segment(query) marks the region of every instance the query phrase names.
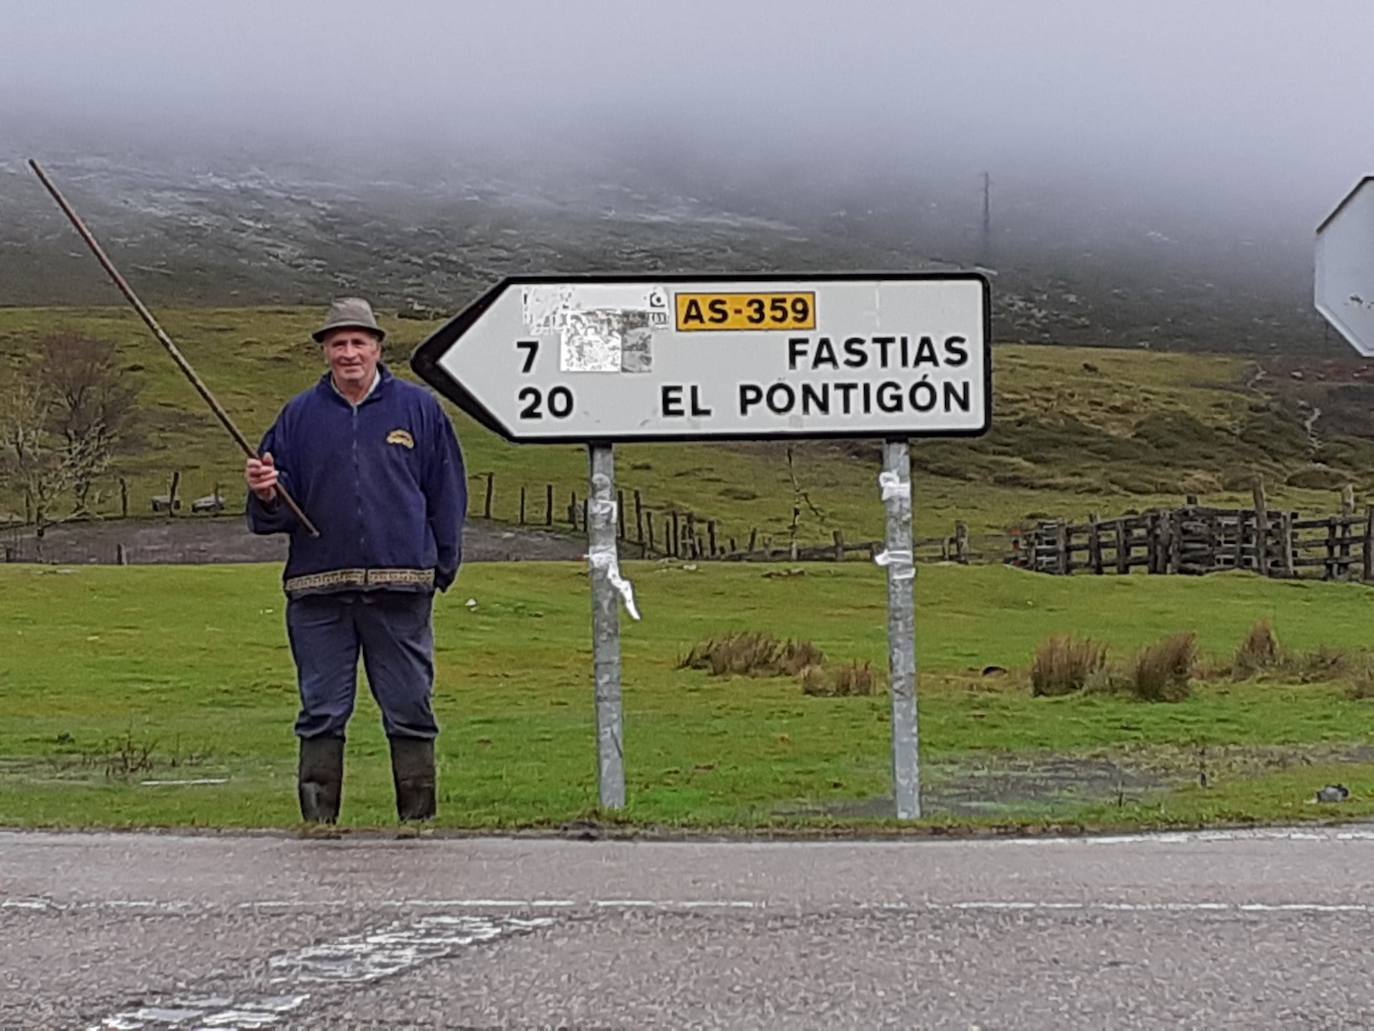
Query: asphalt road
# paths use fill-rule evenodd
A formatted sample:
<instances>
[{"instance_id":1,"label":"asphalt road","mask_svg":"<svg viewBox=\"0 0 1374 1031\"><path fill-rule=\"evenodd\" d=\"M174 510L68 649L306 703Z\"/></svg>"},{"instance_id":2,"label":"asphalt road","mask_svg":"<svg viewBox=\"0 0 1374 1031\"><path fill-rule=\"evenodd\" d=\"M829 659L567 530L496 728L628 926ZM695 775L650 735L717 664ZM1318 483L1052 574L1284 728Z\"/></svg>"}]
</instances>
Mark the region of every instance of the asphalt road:
<instances>
[{"instance_id":1,"label":"asphalt road","mask_svg":"<svg viewBox=\"0 0 1374 1031\"><path fill-rule=\"evenodd\" d=\"M788 843L591 843L535 839L303 840L285 837L0 833L0 1026L28 1028L560 1027L1367 1028L1374 1022L1374 829L1342 829L1050 840Z\"/></svg>"}]
</instances>

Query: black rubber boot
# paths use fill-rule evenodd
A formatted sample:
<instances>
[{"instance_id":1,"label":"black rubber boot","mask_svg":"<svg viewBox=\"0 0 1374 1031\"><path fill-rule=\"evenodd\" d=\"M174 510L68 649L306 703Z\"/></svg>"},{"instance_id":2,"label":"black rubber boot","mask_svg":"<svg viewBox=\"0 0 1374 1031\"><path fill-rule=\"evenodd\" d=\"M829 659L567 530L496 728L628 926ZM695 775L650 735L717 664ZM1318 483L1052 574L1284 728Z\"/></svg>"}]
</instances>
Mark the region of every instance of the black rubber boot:
<instances>
[{"instance_id":1,"label":"black rubber boot","mask_svg":"<svg viewBox=\"0 0 1374 1031\"><path fill-rule=\"evenodd\" d=\"M338 818L341 799L345 742L342 738L330 737L300 739L300 757L298 779L298 793L302 819L308 823L334 824Z\"/></svg>"},{"instance_id":2,"label":"black rubber boot","mask_svg":"<svg viewBox=\"0 0 1374 1031\"><path fill-rule=\"evenodd\" d=\"M436 785L435 752L433 740L409 738L391 738L390 745L398 817L402 822L434 819L436 811Z\"/></svg>"}]
</instances>

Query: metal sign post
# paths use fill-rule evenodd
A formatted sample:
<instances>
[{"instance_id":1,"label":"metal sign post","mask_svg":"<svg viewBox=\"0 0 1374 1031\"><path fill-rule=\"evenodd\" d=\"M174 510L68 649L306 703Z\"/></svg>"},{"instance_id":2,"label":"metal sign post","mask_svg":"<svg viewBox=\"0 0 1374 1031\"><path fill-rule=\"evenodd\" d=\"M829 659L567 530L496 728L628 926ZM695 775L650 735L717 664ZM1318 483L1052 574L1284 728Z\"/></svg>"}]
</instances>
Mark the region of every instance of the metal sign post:
<instances>
[{"instance_id":1,"label":"metal sign post","mask_svg":"<svg viewBox=\"0 0 1374 1031\"><path fill-rule=\"evenodd\" d=\"M635 619L633 593L617 566L612 444L631 441L767 440L789 438L878 438L886 441L880 482L887 515L887 546L880 558L888 577L894 789L898 819L920 817L909 438L980 436L991 421L990 288L983 275L961 273L662 275L506 278L422 343L410 361L419 376L482 424L515 442L582 443L590 446L589 559L592 577L600 797L603 808L620 808L625 802L620 695L619 621L613 590Z\"/></svg>"},{"instance_id":2,"label":"metal sign post","mask_svg":"<svg viewBox=\"0 0 1374 1031\"><path fill-rule=\"evenodd\" d=\"M916 670L914 584L915 573L912 522L913 509L908 442L890 439L883 444L883 471L879 479L886 511L886 550L880 558L887 571L889 660L892 721L892 760L896 815L898 819L919 819L921 815L916 690Z\"/></svg>"},{"instance_id":3,"label":"metal sign post","mask_svg":"<svg viewBox=\"0 0 1374 1031\"><path fill-rule=\"evenodd\" d=\"M598 744L599 798L602 809L622 809L625 803L623 751L619 609L620 597L611 577L617 566L616 511L613 450L610 445L592 444L589 448L591 490L588 507L587 525L592 596L596 718Z\"/></svg>"}]
</instances>

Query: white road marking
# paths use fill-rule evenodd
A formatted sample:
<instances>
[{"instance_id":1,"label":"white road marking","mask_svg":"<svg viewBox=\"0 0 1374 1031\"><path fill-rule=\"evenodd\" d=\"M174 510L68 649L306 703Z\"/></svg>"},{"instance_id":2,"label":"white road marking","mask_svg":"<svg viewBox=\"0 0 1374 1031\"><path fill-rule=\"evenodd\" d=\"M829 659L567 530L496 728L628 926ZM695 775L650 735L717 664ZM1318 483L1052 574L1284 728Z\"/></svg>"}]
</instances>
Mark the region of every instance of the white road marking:
<instances>
[{"instance_id":1,"label":"white road marking","mask_svg":"<svg viewBox=\"0 0 1374 1031\"><path fill-rule=\"evenodd\" d=\"M395 974L422 963L450 955L462 947L532 930L552 924L553 918L541 917L528 918L434 915L420 918L415 924L397 923L377 931L351 936L271 958L268 967L279 973L271 979L276 984L311 983L365 983Z\"/></svg>"},{"instance_id":2,"label":"white road marking","mask_svg":"<svg viewBox=\"0 0 1374 1031\"><path fill-rule=\"evenodd\" d=\"M92 1027L89 1031L141 1031L148 1028L169 1027L218 1028L256 1031L276 1025L281 1017L298 1009L311 997L307 994L285 996L272 996L238 1002L228 997L213 996L175 998L160 1006L146 1006L108 1016Z\"/></svg>"},{"instance_id":3,"label":"white road marking","mask_svg":"<svg viewBox=\"0 0 1374 1031\"><path fill-rule=\"evenodd\" d=\"M840 900L811 907L817 912L867 911L905 913L940 911L1068 911L1101 912L1374 913L1374 903L1270 902L1239 902L1203 900L1126 902L1102 900L1018 900L976 899L959 901L915 900L880 901ZM694 899L670 900L616 899L512 899L437 899L391 900L368 903L382 909L449 910L508 910L533 912L584 909L621 912L642 911L666 913L711 910L765 911L771 909L797 910L796 902L781 906L766 899ZM136 908L173 914L210 911L220 907L179 902L119 900L60 903L53 900L28 898L0 900L0 908L59 912L113 908ZM270 900L240 903L231 908L243 909L266 908L325 910L351 908L356 904L341 900L300 901ZM526 921L511 916L491 919L518 931ZM421 920L478 920L483 918L435 915ZM537 926L553 922L549 917Z\"/></svg>"},{"instance_id":4,"label":"white road marking","mask_svg":"<svg viewBox=\"0 0 1374 1031\"><path fill-rule=\"evenodd\" d=\"M282 1017L299 1009L312 998L331 989L367 983L399 974L428 962L457 955L465 947L525 933L554 924L552 917L488 917L473 915L430 915L411 922L397 922L373 931L348 936L269 957L270 982L283 994L243 999L213 996L204 998L173 998L164 1003L111 1014L92 1027L89 1031L132 1031L168 1027L220 1028L250 1031L276 1026Z\"/></svg>"},{"instance_id":5,"label":"white road marking","mask_svg":"<svg viewBox=\"0 0 1374 1031\"><path fill-rule=\"evenodd\" d=\"M997 911L1168 912L1189 912L1346 913L1374 913L1374 904L1352 903L1240 903L1199 901L1193 902L1068 902L979 900L953 903L935 903L923 906L910 906L898 904L897 908L914 911L919 909L969 911L985 910Z\"/></svg>"},{"instance_id":6,"label":"white road marking","mask_svg":"<svg viewBox=\"0 0 1374 1031\"><path fill-rule=\"evenodd\" d=\"M1374 828L1262 828L1238 830L1147 832L1129 834L1037 837L1014 837L990 839L969 838L965 839L952 838L920 843L936 847L1004 848L1026 846L1107 846L1153 844L1178 844L1187 845L1245 841L1298 841L1303 842L1324 841L1374 841ZM894 844L890 841L867 844Z\"/></svg>"}]
</instances>

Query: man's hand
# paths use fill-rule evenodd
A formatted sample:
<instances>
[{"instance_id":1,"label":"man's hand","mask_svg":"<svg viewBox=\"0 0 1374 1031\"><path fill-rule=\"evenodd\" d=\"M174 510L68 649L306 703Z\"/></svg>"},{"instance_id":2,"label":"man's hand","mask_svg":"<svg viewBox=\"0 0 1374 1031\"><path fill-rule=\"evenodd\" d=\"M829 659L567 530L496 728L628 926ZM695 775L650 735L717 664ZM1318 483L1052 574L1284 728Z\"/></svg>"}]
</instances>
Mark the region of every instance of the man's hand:
<instances>
[{"instance_id":1,"label":"man's hand","mask_svg":"<svg viewBox=\"0 0 1374 1031\"><path fill-rule=\"evenodd\" d=\"M278 472L275 466L273 456L269 452L262 454L261 459L249 458L246 463L245 476L248 487L261 502L268 504L275 500L277 493Z\"/></svg>"}]
</instances>

